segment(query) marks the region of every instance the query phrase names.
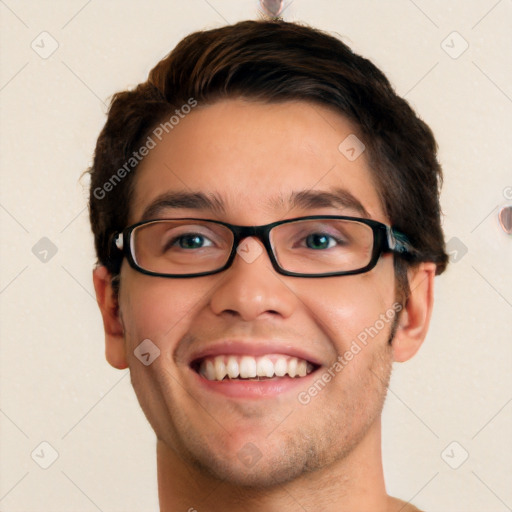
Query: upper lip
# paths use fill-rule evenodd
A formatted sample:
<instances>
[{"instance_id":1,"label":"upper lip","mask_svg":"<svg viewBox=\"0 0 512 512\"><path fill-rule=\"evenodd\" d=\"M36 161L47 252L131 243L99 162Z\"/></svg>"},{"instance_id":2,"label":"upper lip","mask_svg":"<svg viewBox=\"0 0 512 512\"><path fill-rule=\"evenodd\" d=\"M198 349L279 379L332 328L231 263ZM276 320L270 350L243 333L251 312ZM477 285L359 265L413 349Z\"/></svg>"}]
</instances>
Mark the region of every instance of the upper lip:
<instances>
[{"instance_id":1,"label":"upper lip","mask_svg":"<svg viewBox=\"0 0 512 512\"><path fill-rule=\"evenodd\" d=\"M295 347L290 343L285 343L281 341L257 340L236 340L223 340L211 342L207 345L191 354L189 360L189 366L206 357L213 357L219 355L247 355L255 357L270 354L281 354L305 360L320 367L322 363L311 353L299 347Z\"/></svg>"}]
</instances>

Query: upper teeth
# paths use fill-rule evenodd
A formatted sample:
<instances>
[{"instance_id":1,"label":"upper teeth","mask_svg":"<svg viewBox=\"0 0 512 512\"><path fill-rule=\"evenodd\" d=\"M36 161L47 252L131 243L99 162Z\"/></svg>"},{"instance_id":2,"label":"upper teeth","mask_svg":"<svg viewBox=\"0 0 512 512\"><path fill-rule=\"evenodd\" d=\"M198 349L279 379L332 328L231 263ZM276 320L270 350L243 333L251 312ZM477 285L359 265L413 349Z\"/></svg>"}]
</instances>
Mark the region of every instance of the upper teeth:
<instances>
[{"instance_id":1,"label":"upper teeth","mask_svg":"<svg viewBox=\"0 0 512 512\"><path fill-rule=\"evenodd\" d=\"M242 378L271 377L277 376L281 377L287 374L291 377L303 377L308 374L314 369L313 365L305 360L294 357L277 354L271 354L259 357L230 355L221 355L213 357L206 357L200 362L199 373L209 380L223 380L226 376L232 379L241 377Z\"/></svg>"}]
</instances>

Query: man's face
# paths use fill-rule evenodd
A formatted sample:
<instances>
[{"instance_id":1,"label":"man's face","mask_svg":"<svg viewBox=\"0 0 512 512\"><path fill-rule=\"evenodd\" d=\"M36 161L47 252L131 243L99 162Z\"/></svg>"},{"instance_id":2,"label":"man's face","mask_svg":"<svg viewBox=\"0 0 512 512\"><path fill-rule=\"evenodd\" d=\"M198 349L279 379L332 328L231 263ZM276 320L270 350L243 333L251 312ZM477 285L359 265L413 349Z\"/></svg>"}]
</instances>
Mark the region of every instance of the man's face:
<instances>
[{"instance_id":1,"label":"man's face","mask_svg":"<svg viewBox=\"0 0 512 512\"><path fill-rule=\"evenodd\" d=\"M392 255L384 254L372 271L359 275L322 278L298 278L275 273L265 250L252 262L237 255L232 267L218 274L193 278L169 279L143 275L122 262L119 305L133 385L143 409L159 439L195 467L238 484L268 485L288 481L307 471L323 467L350 454L365 436L377 432L393 355L388 342L393 322L387 322L342 368L333 366L338 357L343 357L358 336L391 309L396 299ZM370 218L389 224L371 178L365 153L352 162L337 148L355 130L347 120L326 108L298 101L273 105L232 99L194 110L169 132L141 163L136 175L129 224L140 221L148 207L167 192L199 192L220 197L225 211L163 207L152 218L200 217L241 225L260 225L306 215L338 215L365 216L352 204L310 208L290 207L287 202L292 193L345 190L360 202ZM275 378L274 384L253 382L209 382L192 368L190 362L214 346L216 355L241 357L245 352L289 356L299 353L320 367L305 377ZM133 350L145 339L150 339L162 351L152 364L145 366L134 356ZM307 391L329 370L335 375L313 395Z\"/></svg>"}]
</instances>

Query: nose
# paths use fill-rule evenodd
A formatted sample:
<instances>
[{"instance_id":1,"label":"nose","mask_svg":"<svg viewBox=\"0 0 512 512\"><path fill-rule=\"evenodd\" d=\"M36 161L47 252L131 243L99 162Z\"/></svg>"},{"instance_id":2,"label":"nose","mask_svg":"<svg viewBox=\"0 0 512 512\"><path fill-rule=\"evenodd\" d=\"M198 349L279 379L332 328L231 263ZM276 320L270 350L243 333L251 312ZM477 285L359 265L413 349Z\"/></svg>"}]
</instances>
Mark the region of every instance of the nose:
<instances>
[{"instance_id":1,"label":"nose","mask_svg":"<svg viewBox=\"0 0 512 512\"><path fill-rule=\"evenodd\" d=\"M215 315L226 315L237 316L246 321L254 320L262 316L278 316L286 318L291 315L298 302L298 298L288 286L285 280L290 279L277 273L272 266L270 259L261 241L251 237L247 237L240 242L233 264L221 274L220 284L215 289L210 300L210 306Z\"/></svg>"}]
</instances>

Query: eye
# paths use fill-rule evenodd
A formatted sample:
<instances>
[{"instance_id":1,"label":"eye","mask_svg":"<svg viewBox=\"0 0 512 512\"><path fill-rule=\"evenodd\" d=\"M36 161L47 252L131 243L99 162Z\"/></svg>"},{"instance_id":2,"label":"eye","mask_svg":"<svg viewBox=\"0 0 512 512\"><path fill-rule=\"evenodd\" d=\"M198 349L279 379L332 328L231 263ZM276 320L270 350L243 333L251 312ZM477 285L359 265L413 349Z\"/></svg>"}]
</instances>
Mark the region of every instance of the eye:
<instances>
[{"instance_id":1,"label":"eye","mask_svg":"<svg viewBox=\"0 0 512 512\"><path fill-rule=\"evenodd\" d=\"M174 237L170 239L166 242L164 247L164 251L168 251L175 248L190 250L191 249L198 249L209 246L213 246L213 242L210 239L203 235L199 233L186 233Z\"/></svg>"},{"instance_id":2,"label":"eye","mask_svg":"<svg viewBox=\"0 0 512 512\"><path fill-rule=\"evenodd\" d=\"M314 233L309 235L305 238L307 247L314 250L323 249L328 249L334 247L337 243L342 241L337 239L330 235L323 233Z\"/></svg>"}]
</instances>

